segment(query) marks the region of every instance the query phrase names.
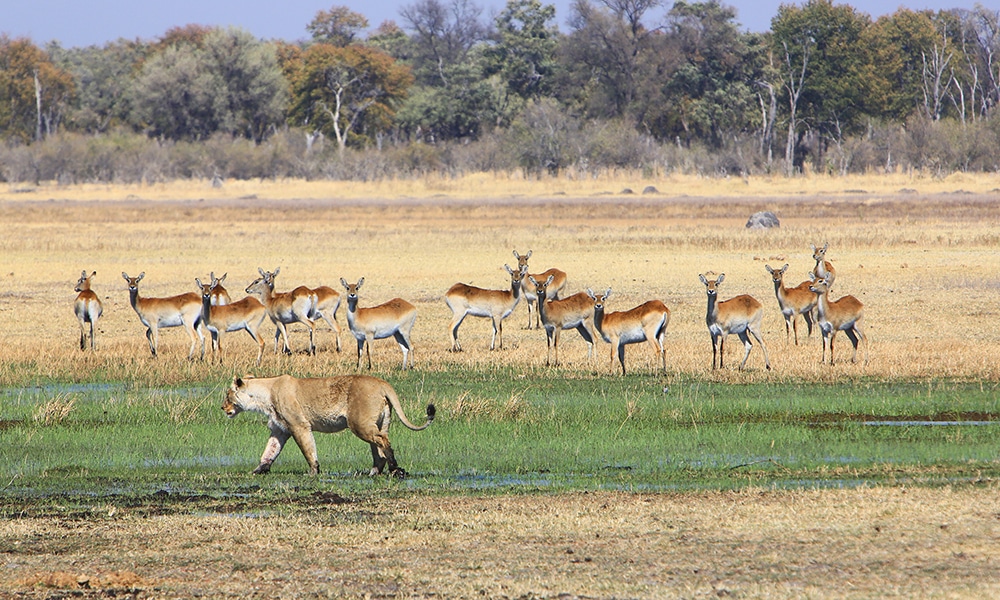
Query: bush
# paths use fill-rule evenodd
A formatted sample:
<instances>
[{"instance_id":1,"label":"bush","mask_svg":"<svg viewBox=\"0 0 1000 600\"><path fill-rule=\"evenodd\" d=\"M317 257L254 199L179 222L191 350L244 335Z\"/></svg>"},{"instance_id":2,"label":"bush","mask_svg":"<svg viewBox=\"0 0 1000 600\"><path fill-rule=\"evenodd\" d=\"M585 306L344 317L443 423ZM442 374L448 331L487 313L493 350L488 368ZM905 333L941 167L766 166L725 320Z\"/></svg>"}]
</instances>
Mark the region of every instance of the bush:
<instances>
[{"instance_id":1,"label":"bush","mask_svg":"<svg viewBox=\"0 0 1000 600\"><path fill-rule=\"evenodd\" d=\"M773 172L756 136L738 137L716 150L697 144L662 143L618 121L579 121L554 101L545 100L529 104L510 128L487 134L475 141L385 143L382 148L347 149L342 155L337 147L319 138L310 146L304 131L296 129L279 130L258 145L244 138L218 134L204 141L163 141L123 129L96 135L64 133L30 145L12 141L0 147L0 180L10 183L53 181L60 183L150 183L187 178L281 179L289 178L369 181L424 176L435 173L453 177L482 172L511 173L520 168L528 177L546 173L574 173L590 176L622 169L657 174L675 172L710 176L735 176ZM1000 172L1000 109L996 109L986 118L964 124L951 119L932 121L917 113L904 124L872 124L864 135L843 140L819 155L816 135L805 136L804 145L812 156L822 156L821 171L842 174L915 168L941 177L955 171Z\"/></svg>"}]
</instances>

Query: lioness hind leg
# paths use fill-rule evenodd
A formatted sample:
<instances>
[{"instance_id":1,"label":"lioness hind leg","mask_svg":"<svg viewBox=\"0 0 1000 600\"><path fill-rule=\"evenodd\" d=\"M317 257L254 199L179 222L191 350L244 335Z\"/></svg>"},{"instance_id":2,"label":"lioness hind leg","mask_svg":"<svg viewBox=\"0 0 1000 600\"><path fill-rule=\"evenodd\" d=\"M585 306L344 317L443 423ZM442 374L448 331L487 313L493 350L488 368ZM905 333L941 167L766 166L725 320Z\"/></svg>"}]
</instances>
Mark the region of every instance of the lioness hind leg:
<instances>
[{"instance_id":1,"label":"lioness hind leg","mask_svg":"<svg viewBox=\"0 0 1000 600\"><path fill-rule=\"evenodd\" d=\"M388 439L383 436L379 436L377 440L370 443L373 460L373 467L370 473L373 476L385 473L391 476L402 478L406 475L405 470L399 467Z\"/></svg>"},{"instance_id":2,"label":"lioness hind leg","mask_svg":"<svg viewBox=\"0 0 1000 600\"><path fill-rule=\"evenodd\" d=\"M387 461L386 458L376 443L370 443L370 445L373 461L373 466L370 472L370 476L374 476L382 474Z\"/></svg>"}]
</instances>

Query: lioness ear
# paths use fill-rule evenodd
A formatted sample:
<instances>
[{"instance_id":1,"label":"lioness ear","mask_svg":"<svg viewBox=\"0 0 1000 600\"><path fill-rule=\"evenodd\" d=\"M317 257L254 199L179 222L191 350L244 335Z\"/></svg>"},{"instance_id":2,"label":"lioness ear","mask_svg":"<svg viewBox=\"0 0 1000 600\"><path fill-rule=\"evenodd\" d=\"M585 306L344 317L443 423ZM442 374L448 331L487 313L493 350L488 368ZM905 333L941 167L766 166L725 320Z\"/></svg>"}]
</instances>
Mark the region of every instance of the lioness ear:
<instances>
[{"instance_id":1,"label":"lioness ear","mask_svg":"<svg viewBox=\"0 0 1000 600\"><path fill-rule=\"evenodd\" d=\"M235 376L233 382L234 387L239 388L244 386L244 382L239 376Z\"/></svg>"}]
</instances>

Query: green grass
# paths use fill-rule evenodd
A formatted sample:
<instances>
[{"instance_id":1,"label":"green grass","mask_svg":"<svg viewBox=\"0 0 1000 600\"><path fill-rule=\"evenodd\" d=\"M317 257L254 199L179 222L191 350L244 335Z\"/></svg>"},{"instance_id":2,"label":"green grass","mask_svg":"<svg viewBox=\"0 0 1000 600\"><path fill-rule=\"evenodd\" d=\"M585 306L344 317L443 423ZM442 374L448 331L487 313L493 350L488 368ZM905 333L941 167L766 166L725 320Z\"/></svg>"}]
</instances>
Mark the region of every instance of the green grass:
<instances>
[{"instance_id":1,"label":"green grass","mask_svg":"<svg viewBox=\"0 0 1000 600\"><path fill-rule=\"evenodd\" d=\"M198 382L183 388L153 388L124 384L50 384L37 387L0 389L0 499L47 498L55 496L146 496L159 492L229 496L246 492L280 496L291 490L365 494L419 490L447 493L593 489L658 490L743 487L750 484L779 487L836 486L885 483L942 484L1000 476L995 439L998 425L874 426L864 421L1000 420L996 385L945 381L910 385L859 381L834 385L770 383L734 384L667 376L608 377L499 367L384 374L400 393L410 420L421 424L426 403L438 405L438 418L429 430L413 433L397 422L390 432L400 463L411 475L403 481L366 477L371 458L367 446L348 432L317 436L322 475L310 479L299 449L290 441L268 477L251 476L268 435L261 416L247 413L229 421L219 408L224 382Z\"/></svg>"}]
</instances>

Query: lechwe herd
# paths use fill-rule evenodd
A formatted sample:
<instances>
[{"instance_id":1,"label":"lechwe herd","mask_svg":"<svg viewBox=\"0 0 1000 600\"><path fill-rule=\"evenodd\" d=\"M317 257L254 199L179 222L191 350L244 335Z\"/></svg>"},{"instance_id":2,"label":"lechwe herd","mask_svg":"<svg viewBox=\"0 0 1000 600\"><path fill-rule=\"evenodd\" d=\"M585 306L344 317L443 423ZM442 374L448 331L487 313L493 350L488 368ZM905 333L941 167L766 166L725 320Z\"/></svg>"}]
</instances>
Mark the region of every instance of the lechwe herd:
<instances>
[{"instance_id":1,"label":"lechwe herd","mask_svg":"<svg viewBox=\"0 0 1000 600\"><path fill-rule=\"evenodd\" d=\"M625 346L646 341L656 356L660 372L666 372L665 338L672 311L661 301L653 298L627 311L605 312L611 289L598 294L589 288L560 299L567 284L566 272L554 267L535 275L528 272L529 251L523 255L514 250L518 268L503 265L510 278L508 289L485 289L462 283L453 284L442 297L453 315L447 331L451 352L462 352L458 329L468 316L489 318L493 327L489 350L504 349L503 323L524 299L529 311L528 329L532 328L531 312L535 313L537 326L545 330L547 343L546 366L559 366L559 340L563 330L575 329L588 345L587 360L592 358L597 336L610 345L610 371L614 373L616 357L622 374L626 374ZM200 341L202 360L205 352L204 329L212 336L212 352L222 362L224 333L245 330L258 346L256 364L261 364L264 342L259 330L266 316L275 324L275 354L281 337L283 353L291 354L287 325L300 322L310 331L308 354L316 353L315 335L317 320L325 320L335 334L337 352L341 349L337 317L342 295L331 288L298 286L287 292L275 292L275 280L281 269L270 272L258 269L260 276L245 288L248 296L234 303L222 285L228 274L217 279L212 272L208 283L195 279L198 291L167 297L141 297L138 286L146 273L131 277L123 271L131 305L145 328L151 354L157 357L160 328L183 326L191 341L188 357L193 359ZM792 288L785 285L788 263L777 269L765 264L786 328L786 340L798 345L798 317L805 319L808 337L817 324L823 337L822 363L834 364L834 343L837 332L843 331L853 345L852 362L856 362L860 344L864 341L864 362L868 361L868 341L862 329L864 313L862 303L850 294L834 300L829 295L837 271L826 256L830 244L812 247L815 264L807 280ZM717 294L726 274L699 274L707 296L706 322L712 345L712 370L724 367L725 340L731 333L737 335L745 347L738 369L744 369L755 343L761 347L766 370L772 368L761 330L764 308L756 298L743 293L722 301ZM360 307L359 292L365 280L362 276L355 284L340 279L346 293L348 327L357 344L357 369L366 364L371 369L370 345L376 340L393 337L402 351L402 369L413 368L412 332L417 316L416 306L398 297L377 306ZM88 325L91 350L95 348L95 327L104 310L100 300L90 287L96 272L83 271L77 284L74 311L80 326L80 348L86 349Z\"/></svg>"}]
</instances>

